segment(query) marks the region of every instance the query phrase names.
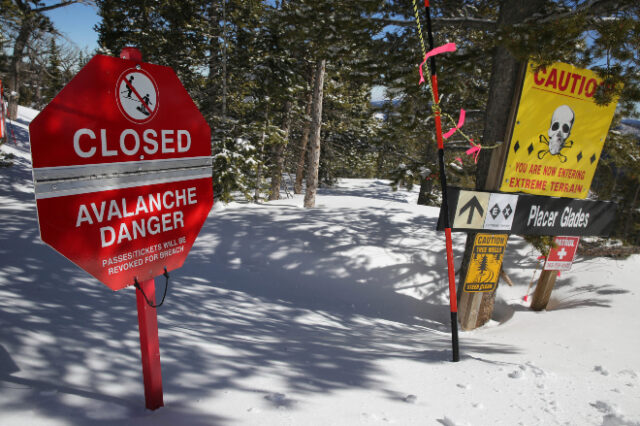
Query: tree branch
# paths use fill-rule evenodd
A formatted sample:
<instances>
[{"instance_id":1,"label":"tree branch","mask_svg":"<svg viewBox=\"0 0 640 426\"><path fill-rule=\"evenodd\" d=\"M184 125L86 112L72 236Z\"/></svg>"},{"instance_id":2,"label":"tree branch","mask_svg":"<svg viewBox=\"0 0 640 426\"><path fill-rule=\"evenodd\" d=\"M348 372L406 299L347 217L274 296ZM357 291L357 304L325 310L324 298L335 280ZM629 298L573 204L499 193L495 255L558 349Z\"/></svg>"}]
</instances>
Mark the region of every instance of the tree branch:
<instances>
[{"instance_id":1,"label":"tree branch","mask_svg":"<svg viewBox=\"0 0 640 426\"><path fill-rule=\"evenodd\" d=\"M629 9L634 6L633 2L617 0L589 0L575 8L568 8L562 11L553 13L548 15L536 14L532 15L526 19L519 25L531 23L541 24L549 22L556 22L563 19L581 14L585 14L587 18L593 19L599 17L609 15ZM434 30L438 30L444 28L463 28L479 30L492 31L497 29L497 20L468 17L453 17L451 18L436 18L432 19L432 25ZM412 26L416 24L413 19L394 19L384 18L377 21L383 24L402 27Z\"/></svg>"},{"instance_id":2,"label":"tree branch","mask_svg":"<svg viewBox=\"0 0 640 426\"><path fill-rule=\"evenodd\" d=\"M43 6L32 9L33 12L35 12L39 13L55 9L66 6L71 4L78 3L81 1L79 0L67 0L59 3L46 6Z\"/></svg>"},{"instance_id":3,"label":"tree branch","mask_svg":"<svg viewBox=\"0 0 640 426\"><path fill-rule=\"evenodd\" d=\"M629 9L635 5L631 2L616 0L589 0L574 9L568 8L560 12L550 14L546 16L542 16L539 14L535 14L524 20L521 24L528 24L530 23L541 24L553 22L583 14L589 19L594 19L599 17L606 16Z\"/></svg>"},{"instance_id":4,"label":"tree branch","mask_svg":"<svg viewBox=\"0 0 640 426\"><path fill-rule=\"evenodd\" d=\"M459 28L464 28L482 30L495 30L497 25L497 21L493 20L468 17L456 17L452 18L438 18L432 19L432 26L434 30L450 27ZM385 19L380 19L379 22L386 25L390 25L406 27L415 25L415 20Z\"/></svg>"}]
</instances>

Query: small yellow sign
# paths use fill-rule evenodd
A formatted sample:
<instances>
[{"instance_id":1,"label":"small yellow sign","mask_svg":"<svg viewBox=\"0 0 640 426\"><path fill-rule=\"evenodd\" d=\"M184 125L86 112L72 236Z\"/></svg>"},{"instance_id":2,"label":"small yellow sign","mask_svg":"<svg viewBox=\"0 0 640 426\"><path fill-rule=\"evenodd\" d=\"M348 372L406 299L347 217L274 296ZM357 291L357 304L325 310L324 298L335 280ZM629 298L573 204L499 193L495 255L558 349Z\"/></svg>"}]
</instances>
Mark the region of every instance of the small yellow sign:
<instances>
[{"instance_id":1,"label":"small yellow sign","mask_svg":"<svg viewBox=\"0 0 640 426\"><path fill-rule=\"evenodd\" d=\"M502 192L522 192L540 195L579 198L586 198L617 104L617 99L605 106L596 105L594 95L602 81L595 72L562 63L556 63L534 73L535 67L529 63L524 82L501 187Z\"/></svg>"},{"instance_id":2,"label":"small yellow sign","mask_svg":"<svg viewBox=\"0 0 640 426\"><path fill-rule=\"evenodd\" d=\"M507 242L508 235L504 234L477 234L474 241L473 249L464 284L464 291L469 292L489 292L494 290L497 285L503 260L504 253Z\"/></svg>"}]
</instances>

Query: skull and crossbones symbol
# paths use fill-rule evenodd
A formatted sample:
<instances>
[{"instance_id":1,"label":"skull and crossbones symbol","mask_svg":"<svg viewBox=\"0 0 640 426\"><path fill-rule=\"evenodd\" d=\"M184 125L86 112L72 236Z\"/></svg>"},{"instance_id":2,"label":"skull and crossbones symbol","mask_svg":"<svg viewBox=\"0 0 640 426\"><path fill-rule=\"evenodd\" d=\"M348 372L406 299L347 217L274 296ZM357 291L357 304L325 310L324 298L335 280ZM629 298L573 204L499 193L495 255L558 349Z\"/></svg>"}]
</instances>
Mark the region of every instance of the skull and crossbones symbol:
<instances>
[{"instance_id":1,"label":"skull and crossbones symbol","mask_svg":"<svg viewBox=\"0 0 640 426\"><path fill-rule=\"evenodd\" d=\"M560 105L553 113L551 120L550 126L547 133L548 139L544 135L540 135L540 142L549 147L538 151L538 158L541 159L547 154L558 155L562 163L567 162L567 157L561 153L562 150L571 148L574 140L568 141L575 119L575 113L568 105Z\"/></svg>"}]
</instances>

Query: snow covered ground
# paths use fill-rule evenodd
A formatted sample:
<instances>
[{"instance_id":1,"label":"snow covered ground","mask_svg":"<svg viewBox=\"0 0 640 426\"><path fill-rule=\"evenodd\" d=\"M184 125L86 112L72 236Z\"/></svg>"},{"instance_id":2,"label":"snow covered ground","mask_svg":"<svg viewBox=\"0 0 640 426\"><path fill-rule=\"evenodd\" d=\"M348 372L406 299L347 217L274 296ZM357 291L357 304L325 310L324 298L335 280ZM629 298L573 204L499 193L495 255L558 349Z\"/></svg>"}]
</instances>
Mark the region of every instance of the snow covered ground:
<instances>
[{"instance_id":1,"label":"snow covered ground","mask_svg":"<svg viewBox=\"0 0 640 426\"><path fill-rule=\"evenodd\" d=\"M316 425L640 425L640 328L639 255L622 261L578 258L572 270L559 277L549 311L533 313L522 300L535 269L537 253L519 237L511 236L504 267L516 286L499 285L494 321L479 330L460 333L461 362L450 362L449 310L443 235L434 230L438 209L416 206L416 192L392 192L385 182L373 180L342 180L336 188L320 190L315 209L303 209L301 197L257 205L245 204L215 205L184 267L174 272L166 303L158 311L165 408L145 411L134 290L130 287L114 293L39 241L31 175L27 125L37 112L21 108L21 118L12 124L16 139L0 147L1 153L14 155L13 166L0 168L0 425ZM465 236L453 236L459 263Z\"/></svg>"}]
</instances>

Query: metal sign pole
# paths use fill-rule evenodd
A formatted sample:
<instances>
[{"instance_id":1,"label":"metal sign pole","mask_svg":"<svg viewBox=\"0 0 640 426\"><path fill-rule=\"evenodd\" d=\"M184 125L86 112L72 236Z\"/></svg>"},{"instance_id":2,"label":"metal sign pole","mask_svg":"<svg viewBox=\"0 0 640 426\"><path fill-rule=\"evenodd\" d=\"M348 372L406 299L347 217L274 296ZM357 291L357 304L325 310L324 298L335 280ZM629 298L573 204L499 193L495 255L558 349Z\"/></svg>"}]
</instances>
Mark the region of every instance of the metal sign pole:
<instances>
[{"instance_id":1,"label":"metal sign pole","mask_svg":"<svg viewBox=\"0 0 640 426\"><path fill-rule=\"evenodd\" d=\"M136 298L140 339L141 356L143 375L145 399L145 405L147 409L154 410L163 406L163 396L159 344L157 314L156 309L149 304L155 304L155 284L154 279L139 282L140 288L136 289ZM145 295L149 302L145 299Z\"/></svg>"},{"instance_id":2,"label":"metal sign pole","mask_svg":"<svg viewBox=\"0 0 640 426\"><path fill-rule=\"evenodd\" d=\"M155 293L155 280L153 278L140 282L136 288L136 299L140 340L141 357L146 409L155 410L163 406L164 407L158 331L157 310L152 305L156 306ZM123 59L142 61L142 53L135 47L124 47L119 55Z\"/></svg>"}]
</instances>

